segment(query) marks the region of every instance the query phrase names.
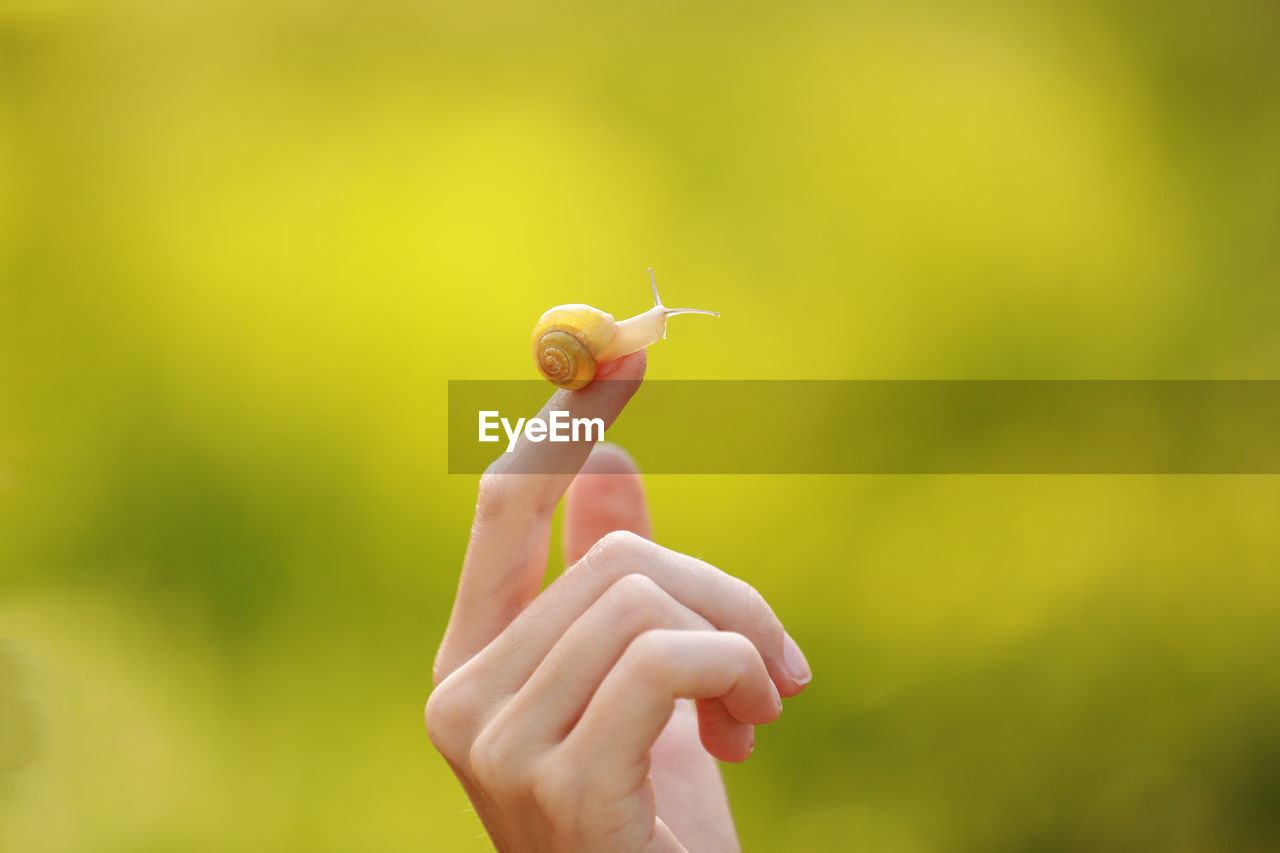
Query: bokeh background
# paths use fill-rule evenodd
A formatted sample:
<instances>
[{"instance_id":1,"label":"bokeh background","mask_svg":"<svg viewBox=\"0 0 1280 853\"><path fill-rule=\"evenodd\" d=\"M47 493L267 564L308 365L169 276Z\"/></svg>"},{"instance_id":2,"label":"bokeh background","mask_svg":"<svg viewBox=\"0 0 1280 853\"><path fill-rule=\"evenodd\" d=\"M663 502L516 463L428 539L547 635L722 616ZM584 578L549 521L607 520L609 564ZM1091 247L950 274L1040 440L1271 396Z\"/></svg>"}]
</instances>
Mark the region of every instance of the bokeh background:
<instances>
[{"instance_id":1,"label":"bokeh background","mask_svg":"<svg viewBox=\"0 0 1280 853\"><path fill-rule=\"evenodd\" d=\"M529 377L528 330L549 304L581 300L626 314L648 306L647 264L656 268L668 302L722 309L723 321L683 325L651 353L650 376L668 378L1277 378L1280 368L1280 6L1268 0L1181 4L1080 2L508 3L195 0L5 0L0 6L0 636L0 849L7 851L486 850L482 829L421 727L432 656L445 622L473 508L475 478L445 475L445 380ZM1280 481L1264 477L669 477L648 481L658 537L756 583L807 650L817 678L727 777L748 850L1272 850L1280 846Z\"/></svg>"}]
</instances>

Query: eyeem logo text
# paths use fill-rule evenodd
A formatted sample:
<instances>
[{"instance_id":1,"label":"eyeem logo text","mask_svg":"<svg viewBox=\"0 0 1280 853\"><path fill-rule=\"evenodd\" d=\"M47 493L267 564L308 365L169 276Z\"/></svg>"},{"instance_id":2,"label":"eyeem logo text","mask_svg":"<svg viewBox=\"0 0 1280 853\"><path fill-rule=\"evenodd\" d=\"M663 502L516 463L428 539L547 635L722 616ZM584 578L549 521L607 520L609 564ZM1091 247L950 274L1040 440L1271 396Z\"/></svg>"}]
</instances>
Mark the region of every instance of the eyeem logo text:
<instances>
[{"instance_id":1,"label":"eyeem logo text","mask_svg":"<svg viewBox=\"0 0 1280 853\"><path fill-rule=\"evenodd\" d=\"M518 418L513 426L509 419L500 417L500 412L495 410L480 410L478 414L478 441L483 442L498 442L500 438L496 431L500 428L506 433L508 441L507 453L513 452L517 441L522 433L527 440L537 443L545 440L555 442L600 441L604 438L605 425L602 418L571 418L568 411L551 410L548 420L537 417L528 419Z\"/></svg>"}]
</instances>

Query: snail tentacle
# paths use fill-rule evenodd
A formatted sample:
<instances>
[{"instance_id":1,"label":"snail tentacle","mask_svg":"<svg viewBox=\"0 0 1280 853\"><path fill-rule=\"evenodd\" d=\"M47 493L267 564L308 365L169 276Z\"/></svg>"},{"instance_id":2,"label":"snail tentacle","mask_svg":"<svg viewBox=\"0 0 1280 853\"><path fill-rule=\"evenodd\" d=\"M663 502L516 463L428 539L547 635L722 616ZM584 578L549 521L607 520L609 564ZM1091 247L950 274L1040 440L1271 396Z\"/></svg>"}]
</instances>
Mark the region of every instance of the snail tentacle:
<instances>
[{"instance_id":1,"label":"snail tentacle","mask_svg":"<svg viewBox=\"0 0 1280 853\"><path fill-rule=\"evenodd\" d=\"M585 386L594 377L597 363L614 360L643 349L665 338L667 318L680 314L701 314L720 317L719 312L686 308L669 308L662 304L653 270L649 270L655 305L637 316L616 322L610 314L583 304L562 305L547 311L536 324L533 336L533 353L540 372L556 385L573 390Z\"/></svg>"}]
</instances>

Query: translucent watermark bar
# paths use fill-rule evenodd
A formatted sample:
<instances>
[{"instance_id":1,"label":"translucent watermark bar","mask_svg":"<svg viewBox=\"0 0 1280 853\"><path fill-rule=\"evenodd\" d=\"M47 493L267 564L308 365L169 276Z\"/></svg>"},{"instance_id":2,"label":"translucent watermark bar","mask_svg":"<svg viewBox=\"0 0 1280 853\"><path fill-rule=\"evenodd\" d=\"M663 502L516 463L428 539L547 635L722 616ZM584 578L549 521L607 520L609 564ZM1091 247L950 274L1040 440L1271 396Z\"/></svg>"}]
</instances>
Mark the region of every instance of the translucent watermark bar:
<instances>
[{"instance_id":1,"label":"translucent watermark bar","mask_svg":"<svg viewBox=\"0 0 1280 853\"><path fill-rule=\"evenodd\" d=\"M649 380L644 383L605 437L626 447L645 472L657 474L1280 474L1280 381L930 380L783 381ZM555 389L543 381L456 380L448 382L448 472L477 475L508 449L510 431L521 418L527 426ZM480 441L483 412L490 413L492 441Z\"/></svg>"}]
</instances>

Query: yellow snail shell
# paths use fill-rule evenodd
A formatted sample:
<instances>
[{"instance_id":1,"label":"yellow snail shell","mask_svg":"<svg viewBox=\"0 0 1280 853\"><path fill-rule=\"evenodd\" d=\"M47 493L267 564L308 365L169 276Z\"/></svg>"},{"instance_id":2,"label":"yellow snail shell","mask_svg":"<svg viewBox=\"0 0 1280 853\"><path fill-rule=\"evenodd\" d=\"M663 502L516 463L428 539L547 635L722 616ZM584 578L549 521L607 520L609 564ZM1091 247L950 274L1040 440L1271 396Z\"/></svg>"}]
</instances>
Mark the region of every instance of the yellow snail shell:
<instances>
[{"instance_id":1,"label":"yellow snail shell","mask_svg":"<svg viewBox=\"0 0 1280 853\"><path fill-rule=\"evenodd\" d=\"M594 377L599 357L615 334L616 324L612 315L584 304L569 304L555 307L545 312L536 324L532 342L533 352L538 368L544 377L558 386L572 390L586 386Z\"/></svg>"},{"instance_id":2,"label":"yellow snail shell","mask_svg":"<svg viewBox=\"0 0 1280 853\"><path fill-rule=\"evenodd\" d=\"M535 326L532 338L532 352L539 370L545 378L560 387L570 390L582 388L593 379L598 364L617 359L646 347L665 337L667 319L675 314L692 313L720 316L718 312L695 309L674 309L663 306L650 268L655 305L643 313L621 321L615 321L612 315L585 304L568 304L555 307L544 313Z\"/></svg>"}]
</instances>

